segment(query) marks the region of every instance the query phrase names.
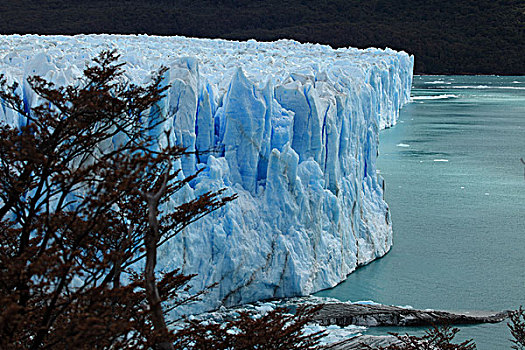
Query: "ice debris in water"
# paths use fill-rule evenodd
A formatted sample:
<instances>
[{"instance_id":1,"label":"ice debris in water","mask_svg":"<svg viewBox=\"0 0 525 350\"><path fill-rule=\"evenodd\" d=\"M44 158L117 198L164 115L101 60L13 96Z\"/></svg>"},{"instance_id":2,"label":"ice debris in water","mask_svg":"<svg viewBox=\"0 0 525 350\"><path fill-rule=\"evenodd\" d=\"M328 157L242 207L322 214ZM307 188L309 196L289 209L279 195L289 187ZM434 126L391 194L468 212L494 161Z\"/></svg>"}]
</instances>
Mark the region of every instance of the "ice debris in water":
<instances>
[{"instance_id":1,"label":"ice debris in water","mask_svg":"<svg viewBox=\"0 0 525 350\"><path fill-rule=\"evenodd\" d=\"M310 296L308 297L291 298L277 301L257 302L231 308L222 308L218 311L208 312L197 315L191 315L187 318L191 320L198 320L206 324L220 324L227 320L234 319L239 316L241 312L249 312L254 318L258 318L279 307L287 308L293 314L299 305L306 306L315 306L321 304L329 304L333 303L342 304L357 304L380 305L372 301L360 302L354 303L350 301L344 302L331 298ZM333 325L324 326L312 321L302 329L303 334L307 335L322 331L325 331L325 336L320 339L320 345L327 345L360 335L366 331L368 327L351 325L344 327ZM183 328L178 323L176 328ZM405 308L412 308L408 306Z\"/></svg>"},{"instance_id":2,"label":"ice debris in water","mask_svg":"<svg viewBox=\"0 0 525 350\"><path fill-rule=\"evenodd\" d=\"M416 101L421 100L438 100L442 99L459 98L459 95L449 94L443 94L441 95L430 95L418 96L414 96L413 95L412 100Z\"/></svg>"},{"instance_id":3,"label":"ice debris in water","mask_svg":"<svg viewBox=\"0 0 525 350\"><path fill-rule=\"evenodd\" d=\"M357 267L385 254L392 244L392 229L386 203L383 199L383 180L375 174L379 130L395 124L401 107L410 100L413 60L408 54L391 50L342 48L337 50L327 46L284 40L268 43L251 40L246 42L175 37L96 35L60 36L0 36L0 70L9 80L21 83L19 91L28 109L40 103L24 81L30 75L40 75L58 85L74 83L88 62L103 49L117 49L126 65L126 77L135 83L147 83L151 72L163 65L170 69L164 74L164 82L171 85L165 98L154 107L168 115L162 128L172 130L172 141L195 152L216 149L220 151L184 157L177 165L185 177L203 168L197 179L166 206L166 211L182 200L189 200L208 191L227 188L227 194L238 193L238 199L189 227L163 247L159 253L160 266L165 269L182 268L185 273L199 275L192 280L193 290L200 290L214 282L220 282L200 303L194 304L184 312L192 312L264 299L307 294L336 285ZM0 120L19 127L26 121L1 105Z\"/></svg>"}]
</instances>

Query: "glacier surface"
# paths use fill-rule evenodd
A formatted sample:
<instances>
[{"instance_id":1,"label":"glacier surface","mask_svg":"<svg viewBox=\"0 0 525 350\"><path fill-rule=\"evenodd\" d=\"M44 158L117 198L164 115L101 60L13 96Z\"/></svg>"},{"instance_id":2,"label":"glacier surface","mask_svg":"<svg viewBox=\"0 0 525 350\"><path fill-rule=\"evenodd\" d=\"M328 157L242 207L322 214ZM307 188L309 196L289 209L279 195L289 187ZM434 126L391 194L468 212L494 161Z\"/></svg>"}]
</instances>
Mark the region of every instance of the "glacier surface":
<instances>
[{"instance_id":1,"label":"glacier surface","mask_svg":"<svg viewBox=\"0 0 525 350\"><path fill-rule=\"evenodd\" d=\"M0 36L0 72L20 84L20 93L29 109L38 102L24 78L39 74L58 85L73 83L90 59L104 49L117 49L126 65L126 76L135 83L147 83L151 72L163 65L169 68L164 77L165 83L171 85L164 100L156 106L169 116L162 127L172 130L173 141L193 151L219 150L215 152L187 156L179 164L186 176L204 168L200 176L168 205L197 196L208 191L227 187L227 193L238 193L238 199L192 225L160 249L160 267L167 269L182 267L184 272L199 274L192 282L194 290L219 282L200 304L191 305L187 313L270 298L303 295L331 287L342 281L357 267L385 254L392 245L392 230L388 207L383 198L383 180L375 173L379 130L395 124L401 107L409 101L412 78L413 56L391 50L345 48L335 50L328 46L284 40L268 43L252 41L243 42L175 37L96 35L62 36ZM0 105L0 120L15 125L24 124L23 118Z\"/></svg>"}]
</instances>

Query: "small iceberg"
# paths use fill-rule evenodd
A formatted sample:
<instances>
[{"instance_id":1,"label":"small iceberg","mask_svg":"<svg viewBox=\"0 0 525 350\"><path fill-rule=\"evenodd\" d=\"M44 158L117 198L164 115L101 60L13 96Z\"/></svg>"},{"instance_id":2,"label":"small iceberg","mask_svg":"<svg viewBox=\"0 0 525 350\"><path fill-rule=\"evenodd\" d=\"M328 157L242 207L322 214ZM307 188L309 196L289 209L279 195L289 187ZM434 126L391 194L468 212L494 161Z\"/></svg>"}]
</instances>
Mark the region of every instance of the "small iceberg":
<instances>
[{"instance_id":1,"label":"small iceberg","mask_svg":"<svg viewBox=\"0 0 525 350\"><path fill-rule=\"evenodd\" d=\"M475 85L477 86L471 85L465 85L461 86L452 86L449 88L456 89L487 89L492 88L487 85Z\"/></svg>"},{"instance_id":2,"label":"small iceberg","mask_svg":"<svg viewBox=\"0 0 525 350\"><path fill-rule=\"evenodd\" d=\"M421 100L435 100L444 99L455 98L459 98L459 95L451 94L444 94L440 95L436 95L418 96L414 96L410 98L414 101Z\"/></svg>"}]
</instances>

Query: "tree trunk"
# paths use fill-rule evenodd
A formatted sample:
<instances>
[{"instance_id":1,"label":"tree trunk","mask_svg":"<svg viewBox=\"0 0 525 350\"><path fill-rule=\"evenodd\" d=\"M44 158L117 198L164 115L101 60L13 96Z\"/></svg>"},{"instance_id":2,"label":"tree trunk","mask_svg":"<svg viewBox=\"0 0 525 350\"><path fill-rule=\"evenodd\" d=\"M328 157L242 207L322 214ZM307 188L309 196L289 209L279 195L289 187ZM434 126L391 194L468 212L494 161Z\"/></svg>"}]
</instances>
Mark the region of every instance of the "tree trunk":
<instances>
[{"instance_id":1,"label":"tree trunk","mask_svg":"<svg viewBox=\"0 0 525 350\"><path fill-rule=\"evenodd\" d=\"M161 190L157 193L153 195L149 193L142 194L148 205L148 216L149 230L146 231L144 240L146 251L145 282L146 295L150 309L152 323L156 332L156 342L155 347L159 350L173 350L174 348L169 339L169 332L165 321L161 303L161 299L159 293L156 282L155 273L155 269L157 258L157 245L159 238L158 207L160 198L165 186L162 186Z\"/></svg>"},{"instance_id":2,"label":"tree trunk","mask_svg":"<svg viewBox=\"0 0 525 350\"><path fill-rule=\"evenodd\" d=\"M168 331L164 317L164 314L162 309L161 300L158 290L155 277L156 255L156 247L157 241L153 235L153 230L149 230L150 232L145 236L146 254L145 279L145 286L147 299L149 304L152 323L156 332L157 332L159 341L156 345L156 348L160 350L172 350L173 346L168 339Z\"/></svg>"}]
</instances>

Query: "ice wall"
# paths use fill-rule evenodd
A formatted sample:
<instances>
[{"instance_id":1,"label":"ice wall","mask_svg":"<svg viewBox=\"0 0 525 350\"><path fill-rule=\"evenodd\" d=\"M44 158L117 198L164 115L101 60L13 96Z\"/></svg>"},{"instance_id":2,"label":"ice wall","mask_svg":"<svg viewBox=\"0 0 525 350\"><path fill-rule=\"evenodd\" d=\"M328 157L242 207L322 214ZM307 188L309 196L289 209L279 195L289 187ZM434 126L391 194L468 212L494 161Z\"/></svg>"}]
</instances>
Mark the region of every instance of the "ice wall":
<instances>
[{"instance_id":1,"label":"ice wall","mask_svg":"<svg viewBox=\"0 0 525 350\"><path fill-rule=\"evenodd\" d=\"M183 191L172 203L225 187L239 196L236 201L195 223L161 249L160 265L165 268L183 267L184 272L199 274L192 282L195 290L219 281L202 303L191 306L193 311L269 298L308 294L338 284L357 267L385 254L392 244L392 231L388 207L383 198L382 179L375 174L379 130L395 124L399 109L409 100L412 77L413 58L405 53L388 50L333 49L327 46L300 43L284 40L271 43L194 39L179 37L82 35L71 37L49 36L0 36L0 72L21 83L20 91L28 107L38 103L24 81L26 76L38 74L60 85L74 82L90 59L103 49L116 48L122 56L129 79L137 83L147 82L151 71L162 65L169 67L164 82L171 85L166 98L157 107L168 116L163 128L173 130L174 141L190 150L202 151L216 148L216 152L183 158L180 164L185 176L204 168L197 180ZM25 122L6 108L0 106L0 119L16 125Z\"/></svg>"}]
</instances>

